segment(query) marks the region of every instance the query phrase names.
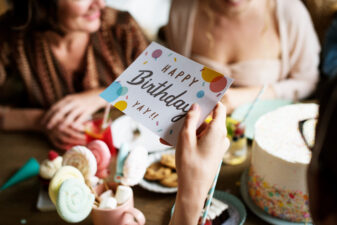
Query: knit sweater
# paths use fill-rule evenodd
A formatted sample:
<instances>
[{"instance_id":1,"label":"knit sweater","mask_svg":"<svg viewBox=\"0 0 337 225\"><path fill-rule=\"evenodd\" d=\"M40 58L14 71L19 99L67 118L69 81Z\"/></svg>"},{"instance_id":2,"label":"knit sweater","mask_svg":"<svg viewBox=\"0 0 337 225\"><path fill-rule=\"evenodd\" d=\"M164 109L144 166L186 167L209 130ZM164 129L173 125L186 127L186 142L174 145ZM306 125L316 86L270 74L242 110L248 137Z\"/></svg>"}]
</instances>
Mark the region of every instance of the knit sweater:
<instances>
[{"instance_id":1,"label":"knit sweater","mask_svg":"<svg viewBox=\"0 0 337 225\"><path fill-rule=\"evenodd\" d=\"M15 32L0 26L1 33L0 42L0 104L18 107L29 107L48 108L53 104L65 96L69 94L107 86L126 69L147 46L147 42L138 25L129 13L120 11L110 8L104 8L101 20L101 27L97 32L90 34L90 42L86 49L84 66L81 70L71 74L64 70L53 54L49 44L43 32Z\"/></svg>"}]
</instances>

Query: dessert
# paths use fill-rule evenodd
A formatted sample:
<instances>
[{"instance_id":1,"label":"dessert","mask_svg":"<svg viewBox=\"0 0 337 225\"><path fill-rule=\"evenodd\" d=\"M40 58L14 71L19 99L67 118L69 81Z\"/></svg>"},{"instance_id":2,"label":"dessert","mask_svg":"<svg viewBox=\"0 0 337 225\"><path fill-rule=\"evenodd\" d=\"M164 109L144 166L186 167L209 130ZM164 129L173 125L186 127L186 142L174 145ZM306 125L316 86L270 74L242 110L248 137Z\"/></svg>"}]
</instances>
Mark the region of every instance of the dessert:
<instances>
[{"instance_id":1,"label":"dessert","mask_svg":"<svg viewBox=\"0 0 337 225\"><path fill-rule=\"evenodd\" d=\"M107 177L108 173L107 169L110 162L111 156L111 154L107 145L102 141L98 140L94 140L87 145L87 147L94 155L96 159L97 165L97 169L96 176L100 178L104 178Z\"/></svg>"},{"instance_id":2,"label":"dessert","mask_svg":"<svg viewBox=\"0 0 337 225\"><path fill-rule=\"evenodd\" d=\"M58 169L60 169L62 165L62 157L58 155L58 153L54 151L50 151L48 154L48 159L46 159L41 163L40 168L40 172L39 170L40 177L46 180L50 180L54 176Z\"/></svg>"},{"instance_id":3,"label":"dessert","mask_svg":"<svg viewBox=\"0 0 337 225\"><path fill-rule=\"evenodd\" d=\"M227 135L230 141L230 146L228 150L225 154L223 160L226 164L236 165L241 163L244 162L247 156L247 139L244 134L245 133L245 129L244 125L240 123L240 122L229 117L228 116L226 122L227 130L228 134Z\"/></svg>"},{"instance_id":4,"label":"dessert","mask_svg":"<svg viewBox=\"0 0 337 225\"><path fill-rule=\"evenodd\" d=\"M172 174L172 170L164 166L159 162L156 162L152 164L147 168L144 178L148 180L153 181L161 180L167 177Z\"/></svg>"},{"instance_id":5,"label":"dessert","mask_svg":"<svg viewBox=\"0 0 337 225\"><path fill-rule=\"evenodd\" d=\"M114 176L115 181L124 185L132 186L137 184L143 179L146 168L148 158L148 154L147 150L143 147L137 146L130 150L127 144L123 144L120 149L118 153L116 162L112 161L112 165L114 162L116 165L115 178Z\"/></svg>"},{"instance_id":6,"label":"dessert","mask_svg":"<svg viewBox=\"0 0 337 225\"><path fill-rule=\"evenodd\" d=\"M160 181L161 184L168 187L177 187L178 185L178 177L176 172L174 172L162 179Z\"/></svg>"},{"instance_id":7,"label":"dessert","mask_svg":"<svg viewBox=\"0 0 337 225\"><path fill-rule=\"evenodd\" d=\"M252 150L252 160L249 175L248 186L250 195L255 204L268 213L279 218L296 222L311 222L309 211L308 194L306 179L306 171L311 158L311 152L306 145L299 130L299 122L308 119L317 118L318 106L315 104L296 104L279 108L262 116L257 122L255 126L255 137ZM306 134L311 130L311 135L307 134L312 137L315 130L314 123L309 123L310 128L306 127Z\"/></svg>"},{"instance_id":8,"label":"dessert","mask_svg":"<svg viewBox=\"0 0 337 225\"><path fill-rule=\"evenodd\" d=\"M117 206L117 202L115 198L110 196L109 197L103 198L101 198L101 201L98 208L103 209L115 209Z\"/></svg>"},{"instance_id":9,"label":"dessert","mask_svg":"<svg viewBox=\"0 0 337 225\"><path fill-rule=\"evenodd\" d=\"M67 165L73 166L80 170L83 175L86 179L89 179L96 174L97 170L97 164L96 159L92 152L87 148L84 146L74 146L74 147L65 153L63 157L63 163L62 163L64 166Z\"/></svg>"},{"instance_id":10,"label":"dessert","mask_svg":"<svg viewBox=\"0 0 337 225\"><path fill-rule=\"evenodd\" d=\"M165 166L169 167L173 169L176 169L175 159L175 155L173 154L163 154L161 158L160 163Z\"/></svg>"},{"instance_id":11,"label":"dessert","mask_svg":"<svg viewBox=\"0 0 337 225\"><path fill-rule=\"evenodd\" d=\"M144 178L149 181L157 181L162 185L168 187L177 187L178 185L178 178L175 167L175 155L173 154L163 154L161 157L160 161L152 163L147 169Z\"/></svg>"},{"instance_id":12,"label":"dessert","mask_svg":"<svg viewBox=\"0 0 337 225\"><path fill-rule=\"evenodd\" d=\"M90 189L86 185L82 179L71 178L64 181L60 186L56 204L57 211L61 218L70 223L76 223L81 221L85 219L90 213L92 209L95 198L94 194L91 193Z\"/></svg>"},{"instance_id":13,"label":"dessert","mask_svg":"<svg viewBox=\"0 0 337 225\"><path fill-rule=\"evenodd\" d=\"M127 185L132 186L138 184L141 179L143 178L146 171L146 167L148 158L148 154L147 150L143 147L138 146L131 150L124 163L123 168L123 174L121 178L121 182L123 185Z\"/></svg>"},{"instance_id":14,"label":"dessert","mask_svg":"<svg viewBox=\"0 0 337 225\"><path fill-rule=\"evenodd\" d=\"M230 216L229 213L228 209L228 205L217 199L213 198L212 199L211 204L208 211L206 218L206 222L205 225L220 225L225 224L225 223ZM203 216L204 212L203 210L200 216L199 224L200 224L202 216Z\"/></svg>"},{"instance_id":15,"label":"dessert","mask_svg":"<svg viewBox=\"0 0 337 225\"><path fill-rule=\"evenodd\" d=\"M49 190L48 190L51 201L56 205L56 201L58 196L59 189L62 183L66 180L72 178L76 178L84 182L84 178L82 174L79 170L74 167L70 166L62 166L57 172L52 179L49 185Z\"/></svg>"},{"instance_id":16,"label":"dessert","mask_svg":"<svg viewBox=\"0 0 337 225\"><path fill-rule=\"evenodd\" d=\"M117 188L115 197L117 201L118 205L122 205L123 204L131 198L133 194L133 192L131 188L127 186L121 185L120 184Z\"/></svg>"}]
</instances>

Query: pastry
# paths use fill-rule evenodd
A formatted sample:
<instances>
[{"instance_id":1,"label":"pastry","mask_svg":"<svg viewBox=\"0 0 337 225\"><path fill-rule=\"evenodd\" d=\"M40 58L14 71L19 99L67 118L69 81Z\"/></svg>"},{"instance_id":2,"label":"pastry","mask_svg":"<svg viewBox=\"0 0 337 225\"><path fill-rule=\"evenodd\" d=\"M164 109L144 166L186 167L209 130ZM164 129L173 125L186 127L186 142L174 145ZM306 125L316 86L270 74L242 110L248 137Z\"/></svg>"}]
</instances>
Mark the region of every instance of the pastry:
<instances>
[{"instance_id":1,"label":"pastry","mask_svg":"<svg viewBox=\"0 0 337 225\"><path fill-rule=\"evenodd\" d=\"M177 187L178 185L178 179L177 172L176 174L175 172L171 174L160 180L160 184L161 184L168 187Z\"/></svg>"},{"instance_id":2,"label":"pastry","mask_svg":"<svg viewBox=\"0 0 337 225\"><path fill-rule=\"evenodd\" d=\"M90 189L85 185L84 181L76 178L71 178L64 181L61 185L59 189L56 205L57 211L61 218L70 223L76 223L81 221L85 219L90 213L92 209L94 203L95 197L93 193L91 193Z\"/></svg>"},{"instance_id":3,"label":"pastry","mask_svg":"<svg viewBox=\"0 0 337 225\"><path fill-rule=\"evenodd\" d=\"M147 168L144 178L151 181L161 180L167 177L168 176L172 173L171 169L163 166L160 162L156 162L152 164Z\"/></svg>"},{"instance_id":4,"label":"pastry","mask_svg":"<svg viewBox=\"0 0 337 225\"><path fill-rule=\"evenodd\" d=\"M169 167L173 169L176 169L175 159L175 155L173 154L163 154L161 158L160 163L165 166Z\"/></svg>"},{"instance_id":5,"label":"pastry","mask_svg":"<svg viewBox=\"0 0 337 225\"><path fill-rule=\"evenodd\" d=\"M68 165L73 166L80 170L85 178L88 179L96 174L97 170L97 164L96 159L92 152L87 148L84 146L74 146L74 147L65 153L63 157L63 165Z\"/></svg>"}]
</instances>

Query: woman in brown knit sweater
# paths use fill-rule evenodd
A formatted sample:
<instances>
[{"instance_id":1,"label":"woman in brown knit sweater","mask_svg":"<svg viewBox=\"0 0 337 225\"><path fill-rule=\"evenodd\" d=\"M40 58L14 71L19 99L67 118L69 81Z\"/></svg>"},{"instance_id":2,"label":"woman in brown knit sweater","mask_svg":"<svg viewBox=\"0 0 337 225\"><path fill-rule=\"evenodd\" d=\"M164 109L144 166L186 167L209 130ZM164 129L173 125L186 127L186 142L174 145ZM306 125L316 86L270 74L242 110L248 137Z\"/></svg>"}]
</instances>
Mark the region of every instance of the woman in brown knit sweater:
<instances>
[{"instance_id":1,"label":"woman in brown knit sweater","mask_svg":"<svg viewBox=\"0 0 337 225\"><path fill-rule=\"evenodd\" d=\"M82 124L95 112L105 106L105 101L99 97L99 93L108 85L145 49L147 42L138 25L128 13L105 7L105 0L11 0L11 10L0 18L0 130L35 130L44 131L55 146L61 149L66 149L70 146L85 143L84 130Z\"/></svg>"}]
</instances>

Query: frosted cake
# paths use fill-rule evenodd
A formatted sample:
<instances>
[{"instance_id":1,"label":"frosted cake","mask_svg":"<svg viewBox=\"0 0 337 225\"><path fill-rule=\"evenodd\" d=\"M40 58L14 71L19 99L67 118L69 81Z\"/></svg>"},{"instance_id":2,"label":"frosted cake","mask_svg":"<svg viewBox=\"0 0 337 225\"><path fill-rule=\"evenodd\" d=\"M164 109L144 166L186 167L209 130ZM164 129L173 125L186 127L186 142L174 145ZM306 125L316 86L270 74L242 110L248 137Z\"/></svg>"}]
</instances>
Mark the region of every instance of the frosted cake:
<instances>
[{"instance_id":1,"label":"frosted cake","mask_svg":"<svg viewBox=\"0 0 337 225\"><path fill-rule=\"evenodd\" d=\"M286 220L297 222L310 222L308 195L306 180L306 171L311 158L311 152L305 143L299 131L299 121L317 117L319 107L315 104L296 104L282 107L263 116L258 120L255 126L255 136L252 151L252 159L248 181L249 193L256 205L271 215ZM306 127L306 132L311 132L314 137L315 127L315 123L310 123L310 128Z\"/></svg>"}]
</instances>

